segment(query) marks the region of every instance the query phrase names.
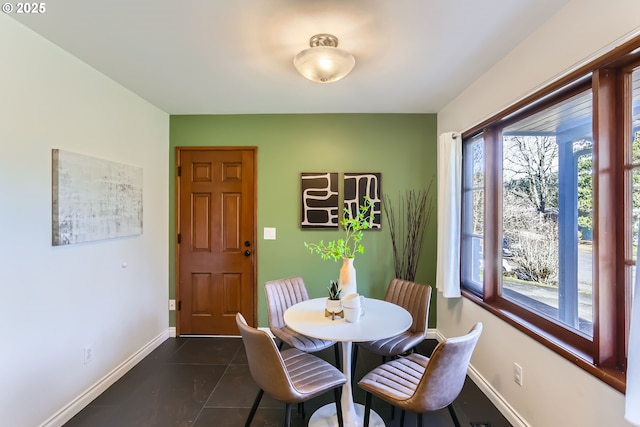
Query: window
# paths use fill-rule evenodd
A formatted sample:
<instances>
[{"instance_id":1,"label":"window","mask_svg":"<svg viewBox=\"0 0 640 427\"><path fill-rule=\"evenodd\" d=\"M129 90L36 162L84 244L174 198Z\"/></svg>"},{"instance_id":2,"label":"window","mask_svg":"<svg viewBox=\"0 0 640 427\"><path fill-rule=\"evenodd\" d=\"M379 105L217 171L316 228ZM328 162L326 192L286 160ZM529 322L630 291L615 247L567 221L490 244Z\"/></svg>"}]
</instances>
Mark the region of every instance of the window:
<instances>
[{"instance_id":1,"label":"window","mask_svg":"<svg viewBox=\"0 0 640 427\"><path fill-rule=\"evenodd\" d=\"M566 327L592 338L592 245L593 217L592 94L588 89L503 128L501 141L502 155L502 213L503 269L501 293L503 297L540 315L561 323Z\"/></svg>"},{"instance_id":2,"label":"window","mask_svg":"<svg viewBox=\"0 0 640 427\"><path fill-rule=\"evenodd\" d=\"M463 134L462 287L465 295L552 349L621 391L625 389L626 348L631 291L634 278L640 213L640 54L633 51L640 46L639 38L591 64Z\"/></svg>"},{"instance_id":3,"label":"window","mask_svg":"<svg viewBox=\"0 0 640 427\"><path fill-rule=\"evenodd\" d=\"M463 147L464 170L470 171L464 176L463 189L464 205L471 207L464 212L463 220L464 225L462 239L463 258L469 261L462 265L462 277L468 287L478 294L482 294L483 272L484 268L483 257L484 203L484 142L481 136L477 136L468 141Z\"/></svg>"},{"instance_id":4,"label":"window","mask_svg":"<svg viewBox=\"0 0 640 427\"><path fill-rule=\"evenodd\" d=\"M625 187L626 199L625 208L629 226L625 231L625 255L627 295L633 292L636 270L638 236L640 224L640 67L634 67L631 73L631 105L625 109L627 122L629 123L626 127L630 130L625 151Z\"/></svg>"}]
</instances>

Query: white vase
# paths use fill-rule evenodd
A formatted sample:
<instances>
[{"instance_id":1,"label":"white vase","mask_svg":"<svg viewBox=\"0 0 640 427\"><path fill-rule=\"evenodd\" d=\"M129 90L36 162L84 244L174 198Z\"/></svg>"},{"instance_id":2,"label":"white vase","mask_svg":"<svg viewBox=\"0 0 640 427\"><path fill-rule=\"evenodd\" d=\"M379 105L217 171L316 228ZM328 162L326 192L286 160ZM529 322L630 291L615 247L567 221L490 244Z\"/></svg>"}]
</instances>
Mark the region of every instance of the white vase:
<instances>
[{"instance_id":1,"label":"white vase","mask_svg":"<svg viewBox=\"0 0 640 427\"><path fill-rule=\"evenodd\" d=\"M342 297L346 296L350 294L357 293L356 271L353 265L354 258L343 258L343 264L339 272L339 278L338 282L342 290Z\"/></svg>"}]
</instances>

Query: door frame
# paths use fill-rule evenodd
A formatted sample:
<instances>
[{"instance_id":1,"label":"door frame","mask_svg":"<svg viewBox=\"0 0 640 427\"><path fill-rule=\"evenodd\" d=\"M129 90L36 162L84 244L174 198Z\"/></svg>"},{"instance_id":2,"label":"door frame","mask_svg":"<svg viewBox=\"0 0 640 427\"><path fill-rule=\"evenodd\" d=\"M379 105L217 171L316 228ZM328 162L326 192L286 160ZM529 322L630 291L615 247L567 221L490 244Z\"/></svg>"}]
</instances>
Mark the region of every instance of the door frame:
<instances>
[{"instance_id":1,"label":"door frame","mask_svg":"<svg viewBox=\"0 0 640 427\"><path fill-rule=\"evenodd\" d=\"M174 197L175 218L174 219L174 233L172 237L174 241L174 252L175 256L174 263L175 279L174 277L176 306L175 314L176 336L180 336L180 316L179 312L180 284L180 248L177 235L181 233L180 226L181 213L180 210L180 196L181 186L179 170L181 163L181 153L185 151L253 151L253 187L254 191L253 210L253 219L254 219L252 240L254 243L253 248L254 254L252 266L253 274L252 294L253 304L253 313L251 313L252 319L246 319L249 325L256 327L258 317L257 313L258 309L257 286L257 262L259 253L258 248L257 233L257 159L258 147L254 146L175 146L174 183L175 192Z\"/></svg>"}]
</instances>

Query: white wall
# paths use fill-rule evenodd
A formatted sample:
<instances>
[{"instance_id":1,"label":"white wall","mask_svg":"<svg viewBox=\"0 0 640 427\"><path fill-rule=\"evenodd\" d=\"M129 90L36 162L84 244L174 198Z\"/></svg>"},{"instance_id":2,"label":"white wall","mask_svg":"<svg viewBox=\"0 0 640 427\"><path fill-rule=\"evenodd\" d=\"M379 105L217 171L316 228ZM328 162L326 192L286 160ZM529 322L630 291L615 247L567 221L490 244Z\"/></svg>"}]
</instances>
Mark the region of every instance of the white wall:
<instances>
[{"instance_id":1,"label":"white wall","mask_svg":"<svg viewBox=\"0 0 640 427\"><path fill-rule=\"evenodd\" d=\"M485 330L472 359L473 368L505 401L516 413L515 421L535 427L555 427L578 426L584 427L609 426L623 427L629 425L623 418L625 396L464 298L447 300L438 295L438 313L437 328L445 337L465 334L475 321L484 321ZM558 13L438 114L439 133L447 131L464 131L541 86L605 49L640 32L640 3L636 0L573 0ZM514 362L520 363L524 371L524 383L522 387L517 386L512 379Z\"/></svg>"},{"instance_id":2,"label":"white wall","mask_svg":"<svg viewBox=\"0 0 640 427\"><path fill-rule=\"evenodd\" d=\"M64 415L56 414L132 356L159 343L168 336L168 188L169 116L5 15L0 13L0 223L2 227L0 242L0 324L2 328L0 356L0 424L15 427L32 427L46 423L56 425L63 421ZM51 246L51 148L64 149L143 168L144 233L140 236L62 247ZM83 364L83 349L87 344L93 346L94 356L92 363Z\"/></svg>"}]
</instances>

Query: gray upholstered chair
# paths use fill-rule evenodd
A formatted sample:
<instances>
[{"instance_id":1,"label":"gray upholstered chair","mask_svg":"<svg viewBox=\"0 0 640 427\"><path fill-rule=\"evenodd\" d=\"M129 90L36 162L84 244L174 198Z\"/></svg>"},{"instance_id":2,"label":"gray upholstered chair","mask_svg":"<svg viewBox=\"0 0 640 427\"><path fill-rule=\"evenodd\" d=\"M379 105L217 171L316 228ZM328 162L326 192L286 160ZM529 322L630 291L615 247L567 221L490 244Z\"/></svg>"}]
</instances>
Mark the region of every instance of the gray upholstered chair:
<instances>
[{"instance_id":1,"label":"gray upholstered chair","mask_svg":"<svg viewBox=\"0 0 640 427\"><path fill-rule=\"evenodd\" d=\"M402 410L401 427L403 426L405 410L418 414L418 427L422 427L422 413L439 410L447 406L456 427L460 426L452 404L459 394L463 387L470 359L482 330L482 323L477 323L467 335L448 339L438 344L429 358L417 353L393 360L375 368L363 377L358 384L366 393L364 426L368 427L371 404L371 397L374 395Z\"/></svg>"},{"instance_id":2,"label":"gray upholstered chair","mask_svg":"<svg viewBox=\"0 0 640 427\"><path fill-rule=\"evenodd\" d=\"M236 313L236 320L245 348L251 375L260 388L244 426L249 427L265 391L277 400L283 401L286 405L284 426L290 427L291 403L301 403L333 389L339 426L343 426L340 398L341 386L347 381L343 373L327 362L315 356L306 353L294 348L279 351L274 342L267 332L248 326L242 314Z\"/></svg>"},{"instance_id":3,"label":"gray upholstered chair","mask_svg":"<svg viewBox=\"0 0 640 427\"><path fill-rule=\"evenodd\" d=\"M406 331L398 335L380 340L356 343L353 353L353 371L354 375L357 360L358 348L361 347L371 352L382 356L382 363L385 363L387 357L394 357L412 350L426 338L428 323L428 315L432 290L430 286L395 278L390 282L385 295L385 301L391 302L404 308L412 315L413 321L411 327Z\"/></svg>"},{"instance_id":4,"label":"gray upholstered chair","mask_svg":"<svg viewBox=\"0 0 640 427\"><path fill-rule=\"evenodd\" d=\"M283 315L287 308L295 304L309 299L305 285L301 277L291 277L291 278L269 281L265 283L265 289L268 313L269 328L276 338L280 340L279 349L284 342L290 347L309 353L313 353L329 347L334 346L334 352L336 360L336 366L340 366L338 344L334 341L326 340L305 336L294 331L285 324Z\"/></svg>"}]
</instances>

